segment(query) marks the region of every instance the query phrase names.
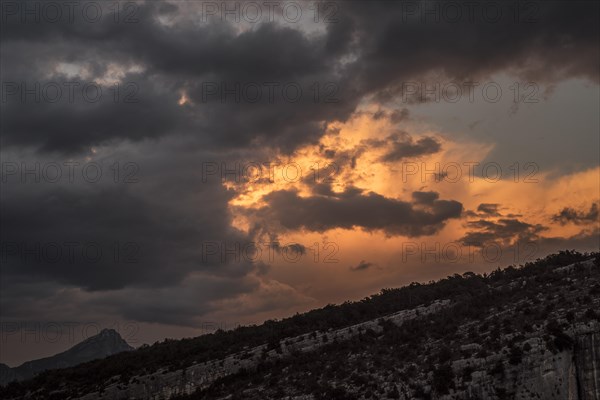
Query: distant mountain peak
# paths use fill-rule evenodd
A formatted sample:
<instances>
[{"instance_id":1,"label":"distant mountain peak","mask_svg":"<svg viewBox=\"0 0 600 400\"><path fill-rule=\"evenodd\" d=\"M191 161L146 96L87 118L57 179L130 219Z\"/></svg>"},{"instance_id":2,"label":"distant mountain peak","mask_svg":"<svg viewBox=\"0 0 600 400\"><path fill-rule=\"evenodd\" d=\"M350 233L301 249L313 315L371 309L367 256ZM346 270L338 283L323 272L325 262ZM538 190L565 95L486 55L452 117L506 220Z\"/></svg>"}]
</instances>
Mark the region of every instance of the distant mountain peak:
<instances>
[{"instance_id":1,"label":"distant mountain peak","mask_svg":"<svg viewBox=\"0 0 600 400\"><path fill-rule=\"evenodd\" d=\"M107 328L101 330L98 334L89 337L80 343L78 344L80 345L87 342L92 342L110 340L115 340L119 342L123 343L133 349L132 347L127 344L127 343L115 329L105 329Z\"/></svg>"},{"instance_id":2,"label":"distant mountain peak","mask_svg":"<svg viewBox=\"0 0 600 400\"><path fill-rule=\"evenodd\" d=\"M119 333L114 329L110 328L105 328L101 330L97 336L109 335L113 336L117 336L121 337Z\"/></svg>"},{"instance_id":3,"label":"distant mountain peak","mask_svg":"<svg viewBox=\"0 0 600 400\"><path fill-rule=\"evenodd\" d=\"M49 357L36 360L28 361L17 367L11 368L3 364L0 367L0 385L4 385L14 380L19 381L29 379L46 370L70 367L82 363L97 359L101 359L122 352L135 349L127 343L115 329L102 329L98 334L89 337L65 351Z\"/></svg>"}]
</instances>

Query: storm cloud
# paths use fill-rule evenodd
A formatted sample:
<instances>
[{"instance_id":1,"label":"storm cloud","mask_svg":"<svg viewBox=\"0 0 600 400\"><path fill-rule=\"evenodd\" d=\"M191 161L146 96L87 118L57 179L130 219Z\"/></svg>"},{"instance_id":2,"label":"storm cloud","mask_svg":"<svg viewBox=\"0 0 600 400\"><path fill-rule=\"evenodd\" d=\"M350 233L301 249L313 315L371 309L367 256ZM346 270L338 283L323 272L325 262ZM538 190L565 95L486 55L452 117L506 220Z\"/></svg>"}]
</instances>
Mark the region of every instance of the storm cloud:
<instances>
[{"instance_id":1,"label":"storm cloud","mask_svg":"<svg viewBox=\"0 0 600 400\"><path fill-rule=\"evenodd\" d=\"M599 216L598 205L595 203L590 206L589 211L578 211L572 208L568 207L564 208L558 213L552 217L552 220L561 224L564 225L568 223L580 224L599 223Z\"/></svg>"},{"instance_id":2,"label":"storm cloud","mask_svg":"<svg viewBox=\"0 0 600 400\"><path fill-rule=\"evenodd\" d=\"M319 232L337 228L348 229L361 228L367 231L380 230L391 236L404 235L415 237L432 234L440 230L449 219L461 217L462 204L452 200L437 200L437 193L414 192L414 203L385 197L373 192L364 193L359 188L349 188L345 192L329 196L300 197L295 191L276 191L265 196L264 200L268 206L250 211L269 224L279 224L286 229L304 229Z\"/></svg>"},{"instance_id":3,"label":"storm cloud","mask_svg":"<svg viewBox=\"0 0 600 400\"><path fill-rule=\"evenodd\" d=\"M520 241L533 241L539 239L539 234L548 228L538 224L534 225L516 219L506 218L502 218L497 221L492 221L481 219L476 221L468 222L467 225L470 230L461 240L465 245L483 246L489 243L494 242L510 243Z\"/></svg>"},{"instance_id":4,"label":"storm cloud","mask_svg":"<svg viewBox=\"0 0 600 400\"><path fill-rule=\"evenodd\" d=\"M478 79L506 70L550 81L582 76L598 82L599 55L596 44L598 3L592 2L570 2L568 7L561 7L561 2L535 2L516 13L517 2L490 2L489 7L501 17L490 20L485 4L477 6L468 14L467 4L457 2L462 18L451 18L443 2L347 2L338 4L335 20L318 33L306 31L303 23L283 24L274 21L251 25L240 31L234 22L217 18L202 20L202 2L160 4L153 2L137 3L131 21L120 21L108 7L99 22L89 23L77 12L74 19L23 24L19 10L5 13L2 29L5 107L4 146L30 146L53 151L77 151L115 139L138 141L149 137L188 134L207 146L232 148L253 145L271 146L289 152L306 143L313 143L324 134L328 122L347 119L365 95L388 99L404 90L404 83L424 80L428 73L438 71L449 79ZM105 98L92 104L81 94L72 101L36 101L31 93L24 102L20 94L39 85L41 93L51 82L60 85L72 81L80 82L79 93L85 83L99 81ZM415 145L404 144L386 157L393 159L436 147L432 139L424 138ZM121 84L134 83L115 103L110 83L101 78L119 69ZM291 84L303 91L301 96L284 97ZM177 105L184 93L189 99L184 108ZM76 66L68 73L58 67L64 64ZM137 102L123 104L127 94ZM277 94L270 99L269 84ZM316 84L320 84L320 97L316 96Z\"/></svg>"},{"instance_id":5,"label":"storm cloud","mask_svg":"<svg viewBox=\"0 0 600 400\"><path fill-rule=\"evenodd\" d=\"M335 229L355 229L392 236L420 237L436 234L463 213L462 202L423 188L401 199L357 187L351 182L341 191L327 184L315 183L307 197L292 189L276 190L262 196L263 206L231 208L237 190L217 181L203 182L201 174L203 161L216 160L230 163L292 155L304 146L318 143L337 123L349 121L365 103L376 102L396 109L373 114L375 120L387 117L393 124L404 124L417 116L395 103L406 91L406 83L434 83L438 80L482 80L499 73L553 84L575 78L599 83L598 3L589 1L554 2L536 1L514 13L520 2L490 2L502 16L492 22L483 5L476 5L471 19L465 2L455 2L462 10L461 18L449 19L444 1L412 2L338 2L334 20L314 22L308 13L301 22L271 21L252 23L216 17L203 19L201 2L130 2L133 8L117 14L105 2L78 2L74 20L66 16L56 21L23 19L22 2L2 2L2 80L1 151L4 171L6 163L39 171L50 163L98 163L105 175L98 184L82 180L54 183L3 175L1 192L2 284L3 316L17 319L39 314L45 307L70 316L66 303L97 312L142 321L193 326L202 315L219 309L219 303L252 293L284 293L291 303L307 300L292 288L260 278L267 266L205 259L203 243L248 243L259 232L306 231L323 233ZM323 146L321 154L342 167L355 169L357 159L369 145L382 150L382 161L389 163L442 152L442 140L433 134L385 133L351 152ZM544 227L515 219L485 220L497 212L496 204L480 204L481 220L468 222L464 243L536 238ZM554 222L589 222L598 215L597 207L585 213L567 208L555 216ZM133 164L140 170L136 184L113 179L115 165ZM82 17L81 10L87 3L102 7L102 18L94 24ZM266 229L246 232L233 226L237 216L245 216ZM48 253L57 247L65 253L75 248L76 258L58 262ZM82 247L103 252L100 260L81 252ZM255 309L278 308L276 302L266 300ZM369 271L372 263L361 261L353 270Z\"/></svg>"}]
</instances>

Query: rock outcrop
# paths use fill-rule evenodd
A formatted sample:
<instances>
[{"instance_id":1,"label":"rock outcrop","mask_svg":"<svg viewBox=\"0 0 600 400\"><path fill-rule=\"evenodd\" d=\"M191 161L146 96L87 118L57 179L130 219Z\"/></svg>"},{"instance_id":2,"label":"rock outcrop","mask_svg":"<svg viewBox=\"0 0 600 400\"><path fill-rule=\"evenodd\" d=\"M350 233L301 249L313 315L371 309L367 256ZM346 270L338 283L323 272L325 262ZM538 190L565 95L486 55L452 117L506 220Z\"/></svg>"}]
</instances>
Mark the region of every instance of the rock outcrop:
<instances>
[{"instance_id":1,"label":"rock outcrop","mask_svg":"<svg viewBox=\"0 0 600 400\"><path fill-rule=\"evenodd\" d=\"M575 361L577 374L578 391L580 400L596 400L600 399L600 334L597 330L584 334L578 335L575 354Z\"/></svg>"}]
</instances>

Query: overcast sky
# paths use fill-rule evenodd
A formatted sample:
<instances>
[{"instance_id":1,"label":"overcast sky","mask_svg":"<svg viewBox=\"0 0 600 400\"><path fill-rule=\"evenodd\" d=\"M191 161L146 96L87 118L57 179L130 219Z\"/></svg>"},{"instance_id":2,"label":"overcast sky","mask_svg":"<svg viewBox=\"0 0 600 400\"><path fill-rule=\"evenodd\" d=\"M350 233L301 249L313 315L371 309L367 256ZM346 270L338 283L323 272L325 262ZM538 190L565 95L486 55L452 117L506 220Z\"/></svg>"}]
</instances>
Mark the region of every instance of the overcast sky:
<instances>
[{"instance_id":1,"label":"overcast sky","mask_svg":"<svg viewBox=\"0 0 600 400\"><path fill-rule=\"evenodd\" d=\"M520 264L560 249L599 250L600 149L599 2L592 1L365 2L203 2L199 1L75 2L2 1L1 28L1 238L0 315L2 329L0 361L12 366L60 351L103 328L116 327L134 347L169 337L195 336L212 330L287 316L331 303L360 299L383 289L468 271L485 272L511 264Z\"/></svg>"}]
</instances>

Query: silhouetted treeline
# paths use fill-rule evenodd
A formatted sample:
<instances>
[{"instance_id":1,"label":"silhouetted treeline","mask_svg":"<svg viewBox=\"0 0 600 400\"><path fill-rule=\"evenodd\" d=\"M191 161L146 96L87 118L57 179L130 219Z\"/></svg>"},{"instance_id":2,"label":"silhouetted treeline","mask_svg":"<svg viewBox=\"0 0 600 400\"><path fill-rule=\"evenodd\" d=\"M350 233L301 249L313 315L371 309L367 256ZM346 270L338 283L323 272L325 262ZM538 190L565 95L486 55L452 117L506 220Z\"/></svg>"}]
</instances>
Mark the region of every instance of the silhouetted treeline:
<instances>
[{"instance_id":1,"label":"silhouetted treeline","mask_svg":"<svg viewBox=\"0 0 600 400\"><path fill-rule=\"evenodd\" d=\"M0 397L5 398L19 398L28 392L37 394L32 398L63 399L101 389L111 377L118 376L121 383L126 384L137 375L149 374L164 368L171 370L183 369L195 363L221 358L248 348L269 343L275 348L283 338L339 328L378 318L402 310L444 299L451 300L454 304L452 313L438 313L432 319L426 330L416 322L408 322L400 327L384 323L386 337L395 342L399 341L407 345L397 349L403 360L415 359L414 347L425 338L446 338L457 330L461 320L480 317L482 312L516 294L507 288L505 296L502 287L521 277L534 277L539 285L562 279L559 275L551 272L554 268L576 263L595 257L598 266L599 253L580 253L576 251L562 251L522 266L512 266L481 275L472 273L456 274L440 281L425 284L415 283L396 289L384 289L379 293L358 301L328 306L281 320L269 320L259 326L244 326L228 331L219 331L192 339L172 340L168 339L133 351L90 362L66 369L48 371L29 381L18 383L14 382L0 389ZM369 341L369 332L364 332L357 338L344 343L331 343L342 351L349 346L360 346ZM441 392L448 380L448 370L431 367L436 371L434 384ZM315 391L322 394L321 398L350 398L334 393L329 388L319 389L317 384ZM497 338L506 325L490 327L492 336ZM563 336L554 346L569 346L568 341ZM527 318L518 321L519 329L527 329ZM301 368L304 355L299 355L293 364ZM519 350L515 350L511 357L515 363L519 358ZM441 356L448 361L457 354L451 353ZM529 292L523 289L518 296L526 298ZM498 347L498 343L490 342L490 348ZM502 323L516 324L515 320Z\"/></svg>"}]
</instances>

